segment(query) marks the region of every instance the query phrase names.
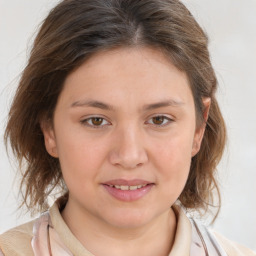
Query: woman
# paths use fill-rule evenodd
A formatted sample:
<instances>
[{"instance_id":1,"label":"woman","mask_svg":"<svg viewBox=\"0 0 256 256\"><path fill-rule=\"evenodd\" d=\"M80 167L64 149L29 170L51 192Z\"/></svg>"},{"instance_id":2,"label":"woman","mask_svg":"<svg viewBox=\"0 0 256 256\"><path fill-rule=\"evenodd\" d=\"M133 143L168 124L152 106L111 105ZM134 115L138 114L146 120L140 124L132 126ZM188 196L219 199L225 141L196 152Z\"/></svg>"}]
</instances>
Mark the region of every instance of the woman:
<instances>
[{"instance_id":1,"label":"woman","mask_svg":"<svg viewBox=\"0 0 256 256\"><path fill-rule=\"evenodd\" d=\"M215 97L217 82L209 57L207 46L207 37L183 4L176 0L64 0L52 10L44 22L36 38L28 64L25 69L10 111L5 137L9 141L21 165L26 163L21 184L25 204L30 210L43 213L38 219L13 229L0 236L0 247L3 255L135 255L198 255L256 255L247 249L233 243L210 231L185 215L185 209L206 210L213 202L214 190L219 194L214 176L216 167L222 155L225 143L225 125ZM49 210L46 197L55 190L63 194Z\"/></svg>"}]
</instances>

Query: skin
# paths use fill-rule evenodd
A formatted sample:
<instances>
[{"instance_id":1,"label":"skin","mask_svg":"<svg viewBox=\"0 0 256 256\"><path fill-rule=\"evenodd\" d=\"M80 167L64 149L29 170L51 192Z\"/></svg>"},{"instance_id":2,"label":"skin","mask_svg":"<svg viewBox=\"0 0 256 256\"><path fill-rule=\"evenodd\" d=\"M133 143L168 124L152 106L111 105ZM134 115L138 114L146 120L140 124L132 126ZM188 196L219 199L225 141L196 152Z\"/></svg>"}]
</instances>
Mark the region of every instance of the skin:
<instances>
[{"instance_id":1,"label":"skin","mask_svg":"<svg viewBox=\"0 0 256 256\"><path fill-rule=\"evenodd\" d=\"M149 48L122 48L96 54L68 76L58 100L54 115L53 126L41 123L45 139L46 148L50 155L59 158L65 182L69 190L69 199L65 208L62 213L63 218L73 233L87 249L96 255L133 255L138 252L142 255L168 255L174 241L176 225L176 217L171 207L179 197L185 185L190 167L191 159L199 150L204 131L205 125L197 126L194 101L186 74L178 69L158 50ZM117 199L108 193L102 184L112 179L123 179L128 180L139 179L148 181L153 184L152 188L140 199L128 202ZM203 116L207 119L210 103L210 99L204 99L205 111ZM95 104L96 100L102 104ZM90 119L96 117L101 119Z\"/></svg>"}]
</instances>

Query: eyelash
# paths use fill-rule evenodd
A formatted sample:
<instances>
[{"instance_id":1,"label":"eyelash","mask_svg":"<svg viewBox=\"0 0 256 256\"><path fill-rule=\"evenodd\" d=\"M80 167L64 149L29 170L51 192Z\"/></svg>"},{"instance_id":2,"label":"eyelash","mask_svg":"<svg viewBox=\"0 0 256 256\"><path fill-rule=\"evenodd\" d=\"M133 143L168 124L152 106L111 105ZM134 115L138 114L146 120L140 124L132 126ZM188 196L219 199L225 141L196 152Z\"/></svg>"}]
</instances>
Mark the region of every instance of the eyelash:
<instances>
[{"instance_id":1,"label":"eyelash","mask_svg":"<svg viewBox=\"0 0 256 256\"><path fill-rule=\"evenodd\" d=\"M158 124L150 123L152 125L156 127L163 127L168 126L171 122L175 121L174 120L164 115L157 115L152 117L148 120L151 120L154 118L163 118L164 122L165 120L164 124ZM148 123L150 122L148 121L146 122Z\"/></svg>"},{"instance_id":2,"label":"eyelash","mask_svg":"<svg viewBox=\"0 0 256 256\"><path fill-rule=\"evenodd\" d=\"M83 120L81 120L81 124L88 126L95 129L101 129L107 126L111 125L111 123L104 118L102 117L96 116L92 116L94 117L90 117ZM174 120L164 115L157 115L152 117L148 120L152 120L154 118L163 118L164 122L164 124L157 124L151 123L148 121L145 123L157 127L163 127L168 126L171 122L175 121ZM97 125L91 123L91 124L88 122L92 122L93 119L99 119L104 120L101 122L107 122L107 124L103 124Z\"/></svg>"},{"instance_id":3,"label":"eyelash","mask_svg":"<svg viewBox=\"0 0 256 256\"><path fill-rule=\"evenodd\" d=\"M97 116L92 116L94 117L90 117L83 120L81 120L81 123L86 126L96 129L104 128L106 126L110 125L110 121L109 123L105 118ZM102 121L103 123L106 122L108 123L106 124L95 125L91 123L91 125L89 122L91 121L92 122L93 119L101 119L104 121Z\"/></svg>"}]
</instances>

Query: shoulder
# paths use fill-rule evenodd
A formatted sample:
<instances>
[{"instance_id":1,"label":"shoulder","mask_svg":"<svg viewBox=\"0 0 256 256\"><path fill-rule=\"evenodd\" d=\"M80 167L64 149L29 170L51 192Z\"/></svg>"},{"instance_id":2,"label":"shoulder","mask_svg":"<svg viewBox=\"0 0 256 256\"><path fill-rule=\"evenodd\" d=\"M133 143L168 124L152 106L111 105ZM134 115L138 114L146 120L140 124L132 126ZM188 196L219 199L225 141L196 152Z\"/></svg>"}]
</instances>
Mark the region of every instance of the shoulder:
<instances>
[{"instance_id":1,"label":"shoulder","mask_svg":"<svg viewBox=\"0 0 256 256\"><path fill-rule=\"evenodd\" d=\"M191 251L191 255L199 255L200 247L204 251L209 253L206 255L211 255L236 256L256 256L256 253L249 249L232 241L229 240L223 236L204 225L200 222L194 220L194 219L190 218L192 226L192 238ZM205 255L203 252L202 255Z\"/></svg>"},{"instance_id":2,"label":"shoulder","mask_svg":"<svg viewBox=\"0 0 256 256\"><path fill-rule=\"evenodd\" d=\"M13 256L19 255L20 256L24 255L28 256L33 255L31 244L31 240L33 236L33 229L34 221L30 221L32 222L29 222L11 229L0 235L0 247L4 254L6 256L12 255Z\"/></svg>"},{"instance_id":3,"label":"shoulder","mask_svg":"<svg viewBox=\"0 0 256 256\"><path fill-rule=\"evenodd\" d=\"M242 245L241 245L229 240L220 234L214 231L211 232L215 235L215 236L217 240L221 245L226 252L228 256L256 256L256 252L254 252Z\"/></svg>"}]
</instances>

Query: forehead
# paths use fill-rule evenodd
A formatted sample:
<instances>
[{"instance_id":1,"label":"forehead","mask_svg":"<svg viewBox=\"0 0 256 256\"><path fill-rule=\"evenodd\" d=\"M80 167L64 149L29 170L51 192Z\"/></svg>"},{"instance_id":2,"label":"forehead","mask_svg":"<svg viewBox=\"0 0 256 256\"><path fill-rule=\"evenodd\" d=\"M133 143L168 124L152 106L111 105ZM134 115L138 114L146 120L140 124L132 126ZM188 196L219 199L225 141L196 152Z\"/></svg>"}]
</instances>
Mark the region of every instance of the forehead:
<instances>
[{"instance_id":1,"label":"forehead","mask_svg":"<svg viewBox=\"0 0 256 256\"><path fill-rule=\"evenodd\" d=\"M120 98L120 103L129 101L135 103L145 103L145 104L162 100L167 100L171 97L175 102L191 100L192 95L186 73L178 70L162 52L156 49L137 47L135 48L122 48L98 53L93 56L74 71L66 78L62 95L67 100L72 101L81 100L84 98L97 97L97 100L107 100L118 103Z\"/></svg>"}]
</instances>

